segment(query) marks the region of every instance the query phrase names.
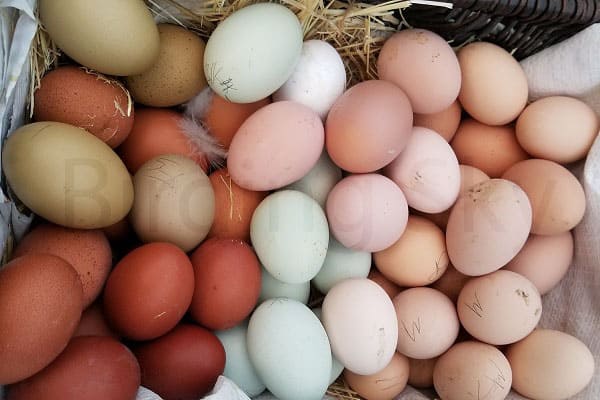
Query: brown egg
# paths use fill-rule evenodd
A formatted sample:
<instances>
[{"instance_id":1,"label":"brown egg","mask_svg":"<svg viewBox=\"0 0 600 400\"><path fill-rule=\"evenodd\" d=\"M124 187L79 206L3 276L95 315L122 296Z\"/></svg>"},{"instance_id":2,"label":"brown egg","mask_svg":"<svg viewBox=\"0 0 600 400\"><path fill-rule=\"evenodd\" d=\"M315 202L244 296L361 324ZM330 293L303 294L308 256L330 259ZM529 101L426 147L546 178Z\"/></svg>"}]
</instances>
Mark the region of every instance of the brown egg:
<instances>
[{"instance_id":1,"label":"brown egg","mask_svg":"<svg viewBox=\"0 0 600 400\"><path fill-rule=\"evenodd\" d=\"M97 400L131 400L135 398L140 382L140 368L136 359L129 349L115 339L101 336L87 336L73 338L63 352L46 368L32 377L13 386L9 386L7 400L59 400L74 399Z\"/></svg>"},{"instance_id":2,"label":"brown egg","mask_svg":"<svg viewBox=\"0 0 600 400\"><path fill-rule=\"evenodd\" d=\"M194 267L195 287L190 309L190 313L197 322L211 329L223 330L235 326L248 316L255 307L259 297L261 288L261 271L258 259L251 247L242 241L230 239L218 239L214 238L208 240L200 245L191 256L191 260Z\"/></svg>"},{"instance_id":3,"label":"brown egg","mask_svg":"<svg viewBox=\"0 0 600 400\"><path fill-rule=\"evenodd\" d=\"M433 387L433 374L434 368L438 358L427 359L421 360L417 359L409 358L409 373L408 384L416 388L423 389Z\"/></svg>"},{"instance_id":4,"label":"brown egg","mask_svg":"<svg viewBox=\"0 0 600 400\"><path fill-rule=\"evenodd\" d=\"M510 125L500 126L491 126L483 124L472 119L467 119L461 123L451 144L460 164L468 165L479 169L491 178L498 178L511 166L518 162L530 158L527 154L520 146L517 141L515 134L514 126Z\"/></svg>"},{"instance_id":5,"label":"brown egg","mask_svg":"<svg viewBox=\"0 0 600 400\"><path fill-rule=\"evenodd\" d=\"M132 128L134 120L134 113L133 102L128 92L120 82L82 67L70 66L63 66L47 73L40 81L40 88L34 93L34 105L33 118L37 121L53 121L67 123L85 129L99 138L113 148L117 147L126 139Z\"/></svg>"},{"instance_id":6,"label":"brown egg","mask_svg":"<svg viewBox=\"0 0 600 400\"><path fill-rule=\"evenodd\" d=\"M266 196L268 192L260 192L248 190L241 187L234 182L229 174L227 169L223 168L212 173L209 178L213 188L215 199L215 214L213 223L208 235L210 237L238 239L250 242L250 224L254 211L260 203Z\"/></svg>"},{"instance_id":7,"label":"brown egg","mask_svg":"<svg viewBox=\"0 0 600 400\"><path fill-rule=\"evenodd\" d=\"M368 278L376 283L383 288L386 293L387 293L389 297L393 299L402 289L394 283L388 279L382 274L376 268L372 267L369 273Z\"/></svg>"},{"instance_id":8,"label":"brown egg","mask_svg":"<svg viewBox=\"0 0 600 400\"><path fill-rule=\"evenodd\" d=\"M186 254L173 244L156 242L140 246L125 256L116 266L108 278L104 292L104 312L111 326L120 334L133 340L147 340L156 338L170 331L182 318L190 304L194 289L194 277L192 265Z\"/></svg>"},{"instance_id":9,"label":"brown egg","mask_svg":"<svg viewBox=\"0 0 600 400\"><path fill-rule=\"evenodd\" d=\"M43 369L63 351L76 328L83 308L83 291L76 271L65 261L53 255L41 254L33 254L16 258L4 266L0 271L0 361L0 385L10 384L28 378Z\"/></svg>"},{"instance_id":10,"label":"brown egg","mask_svg":"<svg viewBox=\"0 0 600 400\"><path fill-rule=\"evenodd\" d=\"M359 375L354 373L347 369L344 370L343 375L344 379L348 385L362 397L369 400L392 400L403 391L407 384L409 373L409 361L407 357L396 352L389 363L384 369L377 373L372 375Z\"/></svg>"},{"instance_id":11,"label":"brown egg","mask_svg":"<svg viewBox=\"0 0 600 400\"><path fill-rule=\"evenodd\" d=\"M516 119L525 106L528 98L528 86L526 76L519 63L514 59L512 55L502 48L491 43L483 42L476 42L464 46L458 53L458 58L462 74L462 84L459 99L464 109L474 118L483 123L490 125L505 125Z\"/></svg>"},{"instance_id":12,"label":"brown egg","mask_svg":"<svg viewBox=\"0 0 600 400\"><path fill-rule=\"evenodd\" d=\"M193 159L206 172L208 168L208 162L202 153L191 143L181 127L183 116L175 111L164 109L146 108L137 110L133 128L129 136L119 148L118 152L131 174L135 174L141 165L153 158L166 154L178 154Z\"/></svg>"},{"instance_id":13,"label":"brown egg","mask_svg":"<svg viewBox=\"0 0 600 400\"><path fill-rule=\"evenodd\" d=\"M531 232L535 234L546 235L554 235L566 232L574 228L582 219L585 212L586 204L585 194L582 185L572 173L564 167L554 162L540 159L532 159L517 163L503 174L503 178L514 182L524 190L530 200L533 213Z\"/></svg>"},{"instance_id":14,"label":"brown egg","mask_svg":"<svg viewBox=\"0 0 600 400\"><path fill-rule=\"evenodd\" d=\"M127 86L136 102L155 107L169 107L184 103L192 98L202 90L207 84L204 74L203 60L204 56L205 44L196 34L180 26L167 24L159 24L158 28L160 39L160 53L158 58L150 69L138 75L126 77Z\"/></svg>"},{"instance_id":15,"label":"brown egg","mask_svg":"<svg viewBox=\"0 0 600 400\"><path fill-rule=\"evenodd\" d=\"M36 227L23 238L15 250L13 257L19 257L23 255L45 253L57 256L67 261L77 272L82 283L84 299L84 308L90 305L99 295L112 267L112 254L109 242L101 230L92 230L72 229L46 223Z\"/></svg>"},{"instance_id":16,"label":"brown egg","mask_svg":"<svg viewBox=\"0 0 600 400\"><path fill-rule=\"evenodd\" d=\"M233 103L215 94L213 94L202 119L205 123L209 131L225 149L228 149L234 135L246 119L256 111L270 103L270 99L265 99L251 103Z\"/></svg>"},{"instance_id":17,"label":"brown egg","mask_svg":"<svg viewBox=\"0 0 600 400\"><path fill-rule=\"evenodd\" d=\"M349 172L360 173L372 172L384 167L397 157L406 145L412 131L413 114L409 100L402 90L393 84L388 82L376 80L362 82L352 87L336 100L327 117L325 130L326 134L326 149L333 162L341 168Z\"/></svg>"},{"instance_id":18,"label":"brown egg","mask_svg":"<svg viewBox=\"0 0 600 400\"><path fill-rule=\"evenodd\" d=\"M522 275L529 279L536 287L542 296L554 288L566 274L573 260L574 248L573 237L570 231L555 235L531 235L521 250L504 268Z\"/></svg>"},{"instance_id":19,"label":"brown egg","mask_svg":"<svg viewBox=\"0 0 600 400\"><path fill-rule=\"evenodd\" d=\"M223 373L225 365L225 351L219 339L211 332L201 327L192 325L180 325L166 335L147 343L142 344L133 350L142 370L142 385L148 388L166 400L195 400L201 398L212 389L219 375Z\"/></svg>"},{"instance_id":20,"label":"brown egg","mask_svg":"<svg viewBox=\"0 0 600 400\"><path fill-rule=\"evenodd\" d=\"M463 274L457 270L450 263L445 272L431 287L443 293L454 302L455 304L457 300L461 290L467 282L471 277Z\"/></svg>"},{"instance_id":21,"label":"brown egg","mask_svg":"<svg viewBox=\"0 0 600 400\"><path fill-rule=\"evenodd\" d=\"M414 120L414 126L419 126L431 129L441 135L446 141L450 142L454 136L461 120L462 109L457 99L450 106L439 112L432 114L414 114L413 118Z\"/></svg>"},{"instance_id":22,"label":"brown egg","mask_svg":"<svg viewBox=\"0 0 600 400\"><path fill-rule=\"evenodd\" d=\"M441 229L425 218L410 215L406 228L399 240L387 249L373 254L373 260L379 271L390 280L400 286L421 286L428 285L440 278L446 269L449 261L446 251L445 236Z\"/></svg>"},{"instance_id":23,"label":"brown egg","mask_svg":"<svg viewBox=\"0 0 600 400\"><path fill-rule=\"evenodd\" d=\"M91 305L82 313L81 318L74 334L73 337L82 336L106 336L113 337L118 339L118 335L114 332L112 330L108 324L103 312L102 303L98 302Z\"/></svg>"}]
</instances>

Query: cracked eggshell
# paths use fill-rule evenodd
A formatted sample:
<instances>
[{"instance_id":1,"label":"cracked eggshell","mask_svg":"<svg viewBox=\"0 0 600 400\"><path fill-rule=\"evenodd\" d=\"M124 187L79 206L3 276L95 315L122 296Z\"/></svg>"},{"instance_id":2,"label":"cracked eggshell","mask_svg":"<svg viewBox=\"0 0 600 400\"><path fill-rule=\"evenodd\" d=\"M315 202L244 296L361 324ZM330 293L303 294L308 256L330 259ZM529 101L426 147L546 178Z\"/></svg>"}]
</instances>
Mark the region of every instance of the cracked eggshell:
<instances>
[{"instance_id":1,"label":"cracked eggshell","mask_svg":"<svg viewBox=\"0 0 600 400\"><path fill-rule=\"evenodd\" d=\"M397 350L406 356L417 359L430 359L441 355L453 345L458 335L460 326L455 307L451 300L439 291L426 287L406 289L396 296L393 300L398 322L398 337Z\"/></svg>"},{"instance_id":2,"label":"cracked eggshell","mask_svg":"<svg viewBox=\"0 0 600 400\"><path fill-rule=\"evenodd\" d=\"M262 3L244 7L220 22L208 40L204 55L204 70L208 83L217 94L232 102L243 103L254 102L269 96L285 83L292 74L301 54L303 39L302 27L294 13L284 6L271 3Z\"/></svg>"},{"instance_id":3,"label":"cracked eggshell","mask_svg":"<svg viewBox=\"0 0 600 400\"><path fill-rule=\"evenodd\" d=\"M466 283L458 297L457 306L459 318L463 326L474 338L493 345L503 345L517 342L531 333L537 325L541 317L542 309L541 297L536 287L524 277L512 271L500 270L488 275L472 279Z\"/></svg>"},{"instance_id":4,"label":"cracked eggshell","mask_svg":"<svg viewBox=\"0 0 600 400\"><path fill-rule=\"evenodd\" d=\"M399 185L406 197L409 206L417 210L428 213L438 213L450 208L456 200L459 194L461 177L458 160L452 149L445 139L435 132L429 129L421 127L414 127L410 138L406 147L394 161L385 168L385 175Z\"/></svg>"},{"instance_id":5,"label":"cracked eggshell","mask_svg":"<svg viewBox=\"0 0 600 400\"><path fill-rule=\"evenodd\" d=\"M343 281L334 286L325 297L322 307L322 320L331 344L331 348L334 355L345 367L356 374L365 375L372 375L384 369L389 363L395 353L398 337L398 325L395 310L391 300L385 291L376 283L368 279L352 278Z\"/></svg>"}]
</instances>

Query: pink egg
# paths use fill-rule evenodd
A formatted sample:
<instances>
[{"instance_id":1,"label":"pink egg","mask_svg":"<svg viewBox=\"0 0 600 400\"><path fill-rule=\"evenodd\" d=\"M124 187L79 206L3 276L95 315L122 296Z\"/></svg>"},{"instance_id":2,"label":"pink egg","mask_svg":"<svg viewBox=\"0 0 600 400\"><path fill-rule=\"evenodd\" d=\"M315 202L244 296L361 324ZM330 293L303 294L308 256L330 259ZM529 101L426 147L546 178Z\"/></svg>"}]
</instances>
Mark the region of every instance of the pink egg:
<instances>
[{"instance_id":1,"label":"pink egg","mask_svg":"<svg viewBox=\"0 0 600 400\"><path fill-rule=\"evenodd\" d=\"M236 133L230 145L227 163L229 173L235 183L248 190L263 191L277 189L296 181L309 172L319 159L324 145L324 128L319 115L309 108L301 104L289 101L271 103L253 114L245 121Z\"/></svg>"},{"instance_id":2,"label":"pink egg","mask_svg":"<svg viewBox=\"0 0 600 400\"><path fill-rule=\"evenodd\" d=\"M400 238L406 227L408 216L408 208L406 200L401 190L393 181L379 174L366 174L362 175L351 175L341 180L332 190L329 195L326 206L327 215L331 230L336 239L346 247L362 251L377 252L385 249L393 244Z\"/></svg>"},{"instance_id":3,"label":"pink egg","mask_svg":"<svg viewBox=\"0 0 600 400\"><path fill-rule=\"evenodd\" d=\"M347 171L355 173L367 173L376 171L391 162L402 150L405 146L411 133L413 119L412 108L407 97L401 89L391 83L377 80L370 80L355 85L338 98L329 112L326 123L326 142L327 150L331 158L338 166Z\"/></svg>"}]
</instances>

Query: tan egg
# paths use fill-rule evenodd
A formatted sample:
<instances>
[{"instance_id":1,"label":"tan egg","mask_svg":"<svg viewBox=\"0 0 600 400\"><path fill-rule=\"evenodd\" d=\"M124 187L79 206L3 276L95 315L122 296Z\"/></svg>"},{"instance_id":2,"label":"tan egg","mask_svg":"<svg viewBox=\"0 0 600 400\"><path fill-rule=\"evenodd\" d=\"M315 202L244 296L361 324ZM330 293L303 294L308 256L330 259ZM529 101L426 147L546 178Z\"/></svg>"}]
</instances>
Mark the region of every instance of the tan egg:
<instances>
[{"instance_id":1,"label":"tan egg","mask_svg":"<svg viewBox=\"0 0 600 400\"><path fill-rule=\"evenodd\" d=\"M437 361L434 370L434 386L441 400L457 400L476 399L495 400L504 400L510 391L512 380L511 366L502 352L493 346L473 341L467 341L456 344Z\"/></svg>"},{"instance_id":2,"label":"tan egg","mask_svg":"<svg viewBox=\"0 0 600 400\"><path fill-rule=\"evenodd\" d=\"M402 289L394 283L389 280L375 268L373 266L370 272L368 278L376 283L383 288L390 298L393 299Z\"/></svg>"},{"instance_id":3,"label":"tan egg","mask_svg":"<svg viewBox=\"0 0 600 400\"><path fill-rule=\"evenodd\" d=\"M483 42L476 42L464 46L458 53L458 58L462 74L462 84L459 99L464 109L474 118L483 123L490 125L504 125L516 119L525 106L528 98L528 86L525 74L519 63L504 49L494 44Z\"/></svg>"},{"instance_id":4,"label":"tan egg","mask_svg":"<svg viewBox=\"0 0 600 400\"><path fill-rule=\"evenodd\" d=\"M564 164L578 161L586 156L600 130L600 120L592 108L585 103L577 99L563 96L553 96L540 99L527 106L518 119L516 125L516 136L521 146L533 157L545 159Z\"/></svg>"},{"instance_id":5,"label":"tan egg","mask_svg":"<svg viewBox=\"0 0 600 400\"><path fill-rule=\"evenodd\" d=\"M407 357L398 353L395 353L388 365L384 369L377 373L372 375L359 375L354 373L347 369L344 370L343 375L345 382L362 397L368 400L392 400L402 392L406 386L409 375L409 361Z\"/></svg>"},{"instance_id":6,"label":"tan egg","mask_svg":"<svg viewBox=\"0 0 600 400\"><path fill-rule=\"evenodd\" d=\"M428 128L436 132L449 142L452 140L460 123L462 110L460 104L457 99L450 106L439 112L432 114L414 114L413 119L413 125Z\"/></svg>"},{"instance_id":7,"label":"tan egg","mask_svg":"<svg viewBox=\"0 0 600 400\"><path fill-rule=\"evenodd\" d=\"M432 222L422 217L414 216L409 216L406 228L399 240L385 250L374 253L374 262L380 272L393 282L401 286L424 286L430 284L442 276L449 262L445 245L445 236L441 229Z\"/></svg>"},{"instance_id":8,"label":"tan egg","mask_svg":"<svg viewBox=\"0 0 600 400\"><path fill-rule=\"evenodd\" d=\"M533 212L533 221L531 229L532 233L543 235L556 235L573 229L582 219L585 212L586 204L585 194L582 185L572 173L564 167L554 162L540 159L532 159L517 163L503 174L503 178L512 181L521 187L526 193L531 203Z\"/></svg>"},{"instance_id":9,"label":"tan egg","mask_svg":"<svg viewBox=\"0 0 600 400\"><path fill-rule=\"evenodd\" d=\"M492 126L483 124L472 119L467 119L462 122L457 131L451 143L451 145L458 159L460 164L468 165L479 169L492 178L498 178L511 166L518 162L530 158L527 154L520 146L517 141L513 125L497 126Z\"/></svg>"},{"instance_id":10,"label":"tan egg","mask_svg":"<svg viewBox=\"0 0 600 400\"><path fill-rule=\"evenodd\" d=\"M531 235L522 249L513 260L506 265L505 269L511 271L521 274L531 281L537 288L542 296L554 288L566 274L570 266L573 259L574 249L573 237L570 231L556 235Z\"/></svg>"},{"instance_id":11,"label":"tan egg","mask_svg":"<svg viewBox=\"0 0 600 400\"><path fill-rule=\"evenodd\" d=\"M506 354L513 371L513 388L522 395L532 399L559 400L571 399L588 385L594 376L595 365L594 356L583 342L568 334L554 330L538 329L523 340L509 347Z\"/></svg>"},{"instance_id":12,"label":"tan egg","mask_svg":"<svg viewBox=\"0 0 600 400\"><path fill-rule=\"evenodd\" d=\"M182 27L168 24L159 24L158 28L160 37L160 55L152 67L139 75L128 76L126 80L127 86L136 102L155 107L168 107L184 103L192 98L202 90L207 84L203 68L203 63L205 44L196 34Z\"/></svg>"},{"instance_id":13,"label":"tan egg","mask_svg":"<svg viewBox=\"0 0 600 400\"><path fill-rule=\"evenodd\" d=\"M466 283L459 296L457 303L458 314L463 327L475 338L484 342L494 345L503 345L513 343L524 338L534 330L540 320L542 311L541 297L535 286L523 276L510 271L500 270L488 275L472 279Z\"/></svg>"},{"instance_id":14,"label":"tan egg","mask_svg":"<svg viewBox=\"0 0 600 400\"><path fill-rule=\"evenodd\" d=\"M213 222L215 207L215 199L214 192L209 179L201 168L192 159L178 155L165 155L154 158L142 165L134 176L135 200L131 211L130 218L133 228L143 242L168 242L176 245L184 251L189 251L198 245L207 235Z\"/></svg>"},{"instance_id":15,"label":"tan egg","mask_svg":"<svg viewBox=\"0 0 600 400\"><path fill-rule=\"evenodd\" d=\"M409 373L408 384L416 388L423 389L433 387L433 374L434 368L438 358L427 359L421 360L417 359L409 358Z\"/></svg>"},{"instance_id":16,"label":"tan egg","mask_svg":"<svg viewBox=\"0 0 600 400\"><path fill-rule=\"evenodd\" d=\"M472 277L463 274L457 270L450 264L449 264L445 272L431 287L441 292L451 299L455 304L461 291L467 281Z\"/></svg>"}]
</instances>

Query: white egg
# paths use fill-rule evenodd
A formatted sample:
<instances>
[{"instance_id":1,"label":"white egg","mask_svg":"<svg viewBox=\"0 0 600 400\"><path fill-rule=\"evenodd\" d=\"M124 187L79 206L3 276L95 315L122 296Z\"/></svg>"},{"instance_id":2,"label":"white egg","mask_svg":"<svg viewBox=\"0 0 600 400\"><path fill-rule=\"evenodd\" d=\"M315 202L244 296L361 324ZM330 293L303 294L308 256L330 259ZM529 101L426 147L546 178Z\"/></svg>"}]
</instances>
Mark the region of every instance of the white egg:
<instances>
[{"instance_id":1,"label":"white egg","mask_svg":"<svg viewBox=\"0 0 600 400\"><path fill-rule=\"evenodd\" d=\"M230 101L238 103L247 103L254 102L269 96L285 83L292 73L299 59L302 48L303 32L298 18L285 6L272 3L259 3L242 8L221 21L208 40L204 55L204 69L208 84L216 93Z\"/></svg>"},{"instance_id":2,"label":"white egg","mask_svg":"<svg viewBox=\"0 0 600 400\"><path fill-rule=\"evenodd\" d=\"M324 208L329 193L336 183L342 179L342 172L340 168L333 163L325 150L315 165L303 178L287 186L287 189L296 190L300 191L308 195L314 199Z\"/></svg>"},{"instance_id":3,"label":"white egg","mask_svg":"<svg viewBox=\"0 0 600 400\"><path fill-rule=\"evenodd\" d=\"M260 377L270 392L278 398L289 400L321 400L328 388L332 362L330 345L325 331L319 320L308 307L297 301L281 298L276 298L262 303L254 312L250 319L247 334L247 345L250 358Z\"/></svg>"},{"instance_id":4,"label":"white egg","mask_svg":"<svg viewBox=\"0 0 600 400\"><path fill-rule=\"evenodd\" d=\"M247 349L246 341L247 327L247 323L245 322L230 329L221 331L216 331L215 334L219 339L224 347L226 355L226 363L223 375L230 379L250 397L257 396L265 390L265 386L258 376L255 369L250 360Z\"/></svg>"},{"instance_id":5,"label":"white egg","mask_svg":"<svg viewBox=\"0 0 600 400\"><path fill-rule=\"evenodd\" d=\"M353 278L367 278L371 267L371 253L367 252L350 249L344 246L331 236L325 260L321 269L317 275L312 280L315 286L321 293L325 294L336 284L344 279Z\"/></svg>"},{"instance_id":6,"label":"white egg","mask_svg":"<svg viewBox=\"0 0 600 400\"><path fill-rule=\"evenodd\" d=\"M344 64L338 52L327 42L320 40L310 40L304 42L300 58L293 73L280 89L273 94L274 101L289 100L298 102L311 108L320 115L324 120L335 100L345 91L346 75Z\"/></svg>"},{"instance_id":7,"label":"white egg","mask_svg":"<svg viewBox=\"0 0 600 400\"><path fill-rule=\"evenodd\" d=\"M310 280L320 271L326 256L329 239L329 232L327 220L324 212L317 202L302 192L290 190L283 190L267 196L259 205L254 212L251 223L251 242L261 262L265 268L275 279L288 283L302 283Z\"/></svg>"},{"instance_id":8,"label":"white egg","mask_svg":"<svg viewBox=\"0 0 600 400\"><path fill-rule=\"evenodd\" d=\"M304 304L307 304L310 294L310 281L295 284L282 282L276 279L263 267L261 270L261 292L259 298L259 302L261 302L269 299L281 297L288 298L298 301Z\"/></svg>"}]
</instances>

